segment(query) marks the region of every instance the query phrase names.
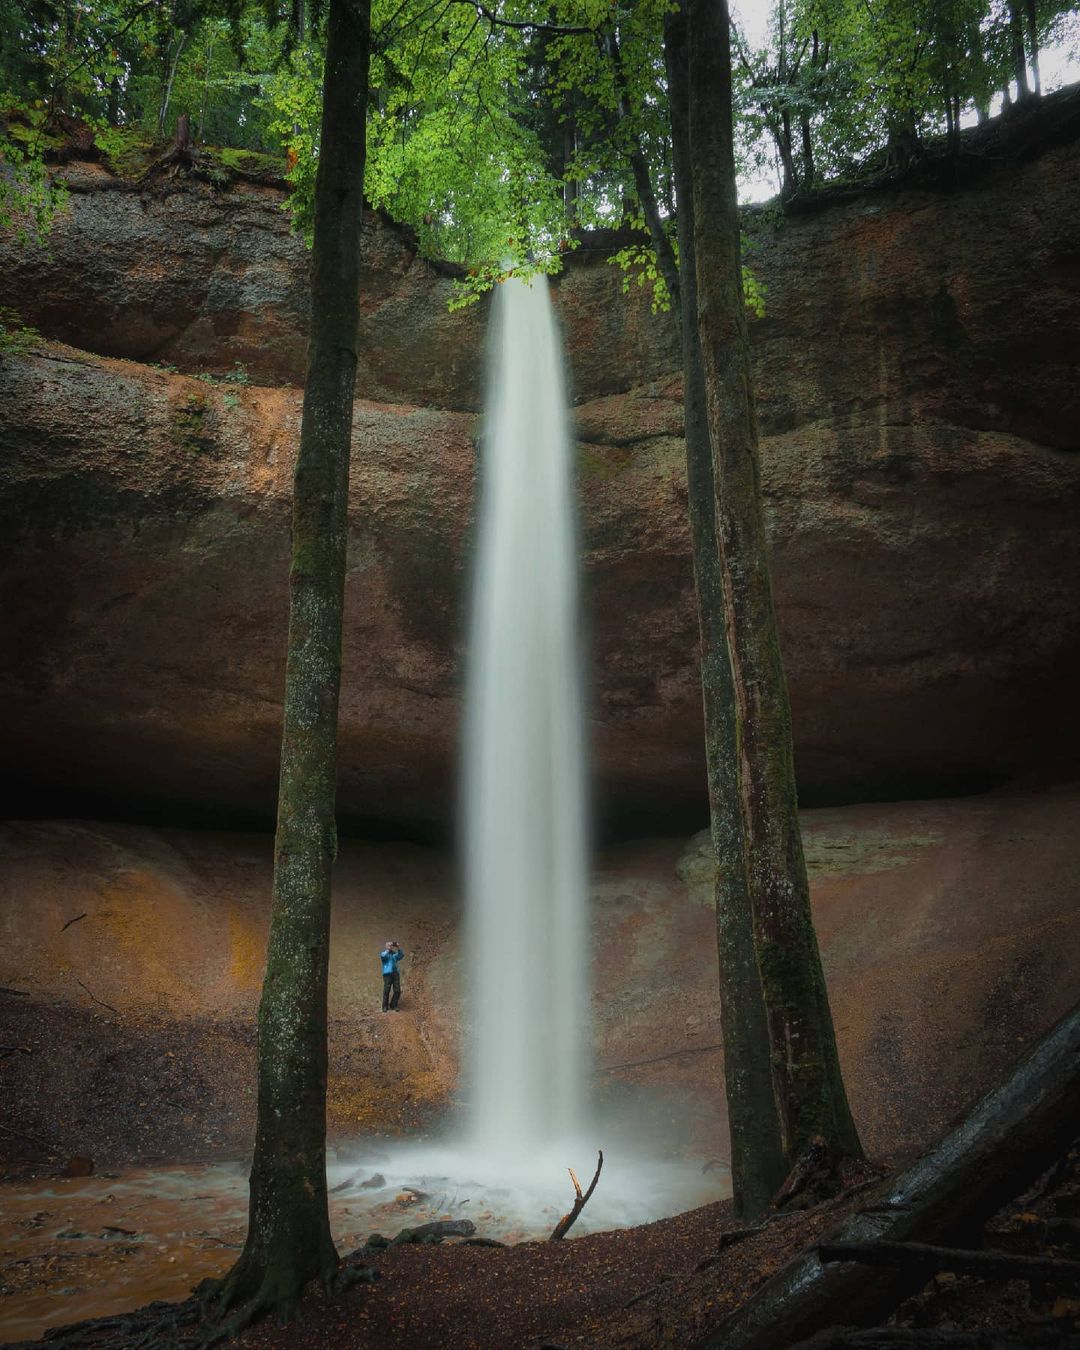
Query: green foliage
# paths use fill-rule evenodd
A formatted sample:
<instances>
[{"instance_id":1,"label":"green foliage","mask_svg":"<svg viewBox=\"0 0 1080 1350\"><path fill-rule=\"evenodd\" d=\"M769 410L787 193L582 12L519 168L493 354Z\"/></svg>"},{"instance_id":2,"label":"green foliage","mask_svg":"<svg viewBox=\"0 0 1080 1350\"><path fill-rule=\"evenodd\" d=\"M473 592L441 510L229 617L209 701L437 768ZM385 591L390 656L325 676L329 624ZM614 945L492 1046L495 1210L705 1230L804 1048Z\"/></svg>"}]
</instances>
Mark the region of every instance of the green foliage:
<instances>
[{"instance_id":1,"label":"green foliage","mask_svg":"<svg viewBox=\"0 0 1080 1350\"><path fill-rule=\"evenodd\" d=\"M232 370L219 374L204 372L198 373L193 377L204 383L218 385L248 386L250 382L249 374L246 365L240 361L236 361ZM175 367L160 365L159 369L175 370Z\"/></svg>"},{"instance_id":2,"label":"green foliage","mask_svg":"<svg viewBox=\"0 0 1080 1350\"><path fill-rule=\"evenodd\" d=\"M20 110L0 124L0 230L12 231L21 243L44 241L56 213L63 208L67 199L67 189L61 180L50 175L44 162L45 140L41 127L42 113Z\"/></svg>"},{"instance_id":3,"label":"green foliage","mask_svg":"<svg viewBox=\"0 0 1080 1350\"><path fill-rule=\"evenodd\" d=\"M8 307L0 307L0 354L15 355L26 355L41 348L44 341L41 334L34 328L24 324L20 315L15 309Z\"/></svg>"},{"instance_id":4,"label":"green foliage","mask_svg":"<svg viewBox=\"0 0 1080 1350\"><path fill-rule=\"evenodd\" d=\"M659 270L655 253L648 239L644 238L625 246L611 255L608 261L620 268L622 275L622 292L628 295L633 284L640 289L648 289L651 294L651 308L653 313L668 312L671 308L671 298L666 284Z\"/></svg>"},{"instance_id":5,"label":"green foliage","mask_svg":"<svg viewBox=\"0 0 1080 1350\"><path fill-rule=\"evenodd\" d=\"M485 11L463 0L374 0L366 191L370 203L413 228L421 254L465 264L469 275L457 286L453 304L468 304L512 270L555 270L580 228L640 226L642 165L666 230L675 211L662 32L672 0L544 0L503 0ZM223 147L203 154L204 172L283 172L292 187L289 207L298 230L309 232L319 146L323 49L308 0L6 0L0 8L0 87L33 116L0 129L0 225L40 239L63 200L63 186L45 171L45 153L62 145L65 115L88 120L110 167L136 178L162 148L180 113L189 115L195 144ZM958 121L962 109L982 108L1015 77L1016 14L1029 60L1038 44L1080 33L1076 5L1049 0L828 0L774 0L771 29L758 49L735 33L737 143L746 168L761 170L776 162L788 193L857 173L865 162L898 163ZM627 287L643 287L658 312L670 304L647 236L613 254ZM748 305L760 305L760 296L747 280Z\"/></svg>"},{"instance_id":6,"label":"green foliage","mask_svg":"<svg viewBox=\"0 0 1080 1350\"><path fill-rule=\"evenodd\" d=\"M1035 0L1035 30L1025 22L1029 7L1021 0L792 0L775 0L767 41L755 50L735 31L736 124L741 152L748 165L759 171L774 164L788 194L823 178L847 178L874 164L899 167L921 152L927 139L956 131L963 112L987 116L993 98L1011 85L1016 98L1013 16L1020 16L1021 41L1029 66L1038 48L1077 30L1076 6L1057 0Z\"/></svg>"},{"instance_id":7,"label":"green foliage","mask_svg":"<svg viewBox=\"0 0 1080 1350\"><path fill-rule=\"evenodd\" d=\"M634 223L642 232L642 239L634 241L611 255L609 261L622 270L622 291L628 295L633 285L649 291L652 313L670 312L671 301L666 284L657 265L656 257L640 219ZM764 317L767 288L763 282L757 278L748 266L742 264L743 297L748 313L756 318ZM678 243L673 237L672 244L675 255L678 260ZM750 247L744 237L743 246L744 253Z\"/></svg>"}]
</instances>

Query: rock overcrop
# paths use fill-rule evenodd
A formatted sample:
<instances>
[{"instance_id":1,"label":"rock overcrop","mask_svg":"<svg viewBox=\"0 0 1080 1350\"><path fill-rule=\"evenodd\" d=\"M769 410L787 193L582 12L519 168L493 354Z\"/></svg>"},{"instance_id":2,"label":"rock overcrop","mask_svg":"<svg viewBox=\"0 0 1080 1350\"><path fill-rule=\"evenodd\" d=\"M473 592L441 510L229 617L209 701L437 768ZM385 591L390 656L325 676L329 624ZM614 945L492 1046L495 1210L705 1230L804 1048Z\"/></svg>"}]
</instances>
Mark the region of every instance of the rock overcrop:
<instances>
[{"instance_id":1,"label":"rock overcrop","mask_svg":"<svg viewBox=\"0 0 1080 1350\"><path fill-rule=\"evenodd\" d=\"M1080 600L1070 580L1080 569L1079 251L1074 216L1080 146L1065 144L1000 177L951 194L924 189L863 194L777 224L756 220L749 261L768 290L754 340L766 504L802 796L809 803L951 792L1067 774L1079 748ZM272 189L241 184L225 194L201 185L155 194L119 191L99 166L73 166L71 205L43 250L4 240L0 260L26 321L73 346L0 357L0 756L14 801L222 823L273 818L285 625L290 482L303 370L306 256ZM485 308L448 312L453 275L417 257L407 235L372 213L367 222L342 709L341 810L346 821L448 833L454 809ZM704 821L705 790L676 344L669 323L595 251L585 251L555 286L576 402L595 809L624 832Z\"/></svg>"}]
</instances>

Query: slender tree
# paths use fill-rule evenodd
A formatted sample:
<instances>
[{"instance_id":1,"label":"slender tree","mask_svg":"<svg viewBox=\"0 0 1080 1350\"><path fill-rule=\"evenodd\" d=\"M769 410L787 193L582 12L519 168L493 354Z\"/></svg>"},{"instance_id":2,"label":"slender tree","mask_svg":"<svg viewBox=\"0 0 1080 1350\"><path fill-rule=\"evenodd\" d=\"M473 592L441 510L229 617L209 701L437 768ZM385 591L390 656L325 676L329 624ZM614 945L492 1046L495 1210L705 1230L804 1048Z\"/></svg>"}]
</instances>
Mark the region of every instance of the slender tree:
<instances>
[{"instance_id":1,"label":"slender tree","mask_svg":"<svg viewBox=\"0 0 1080 1350\"><path fill-rule=\"evenodd\" d=\"M212 1294L219 1315L236 1310L219 1329L222 1338L274 1307L291 1311L309 1280L335 1281L340 1263L329 1229L325 1168L327 1053L327 985L332 865L336 854L335 808L337 717L340 678L349 468L354 388L370 31L370 0L329 0L322 122L315 200L309 359L294 489L289 631L271 923L258 1027L258 1104L247 1239L238 1262Z\"/></svg>"},{"instance_id":2,"label":"slender tree","mask_svg":"<svg viewBox=\"0 0 1080 1350\"><path fill-rule=\"evenodd\" d=\"M665 17L664 42L668 77L678 230L684 393L684 411L690 526L698 607L706 754L712 841L716 859L715 900L726 1096L731 1147L733 1192L737 1212L748 1218L762 1214L780 1185L786 1169L770 1072L769 1035L756 956L739 797L734 689L725 628L724 595L717 546L714 480L697 316L693 190L689 152L687 69L687 20L684 6Z\"/></svg>"},{"instance_id":3,"label":"slender tree","mask_svg":"<svg viewBox=\"0 0 1080 1350\"><path fill-rule=\"evenodd\" d=\"M688 52L689 145L692 170L694 264L707 419L712 451L717 553L733 685L738 789L757 957L768 1020L772 1073L785 1151L793 1161L815 1135L824 1138L834 1157L859 1155L860 1146L846 1098L809 903L809 889L798 822L789 705L772 600L760 484L756 423L743 295L733 147L729 18L726 0L691 0Z\"/></svg>"}]
</instances>

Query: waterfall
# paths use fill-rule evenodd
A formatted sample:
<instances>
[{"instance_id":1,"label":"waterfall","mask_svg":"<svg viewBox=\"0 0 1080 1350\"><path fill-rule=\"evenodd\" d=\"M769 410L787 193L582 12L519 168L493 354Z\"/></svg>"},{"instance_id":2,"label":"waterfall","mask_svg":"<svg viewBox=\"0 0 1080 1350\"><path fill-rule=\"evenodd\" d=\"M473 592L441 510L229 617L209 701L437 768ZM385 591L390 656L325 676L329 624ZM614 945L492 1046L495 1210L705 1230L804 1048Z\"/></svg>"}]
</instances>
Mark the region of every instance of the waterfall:
<instances>
[{"instance_id":1,"label":"waterfall","mask_svg":"<svg viewBox=\"0 0 1080 1350\"><path fill-rule=\"evenodd\" d=\"M481 446L480 502L465 723L465 872L467 917L462 972L471 1018L472 1143L491 1161L513 1169L580 1127L586 1058L589 954L586 949L586 884L584 735L578 630L577 559L572 451L560 343L545 279L503 282L495 300L487 410Z\"/></svg>"}]
</instances>

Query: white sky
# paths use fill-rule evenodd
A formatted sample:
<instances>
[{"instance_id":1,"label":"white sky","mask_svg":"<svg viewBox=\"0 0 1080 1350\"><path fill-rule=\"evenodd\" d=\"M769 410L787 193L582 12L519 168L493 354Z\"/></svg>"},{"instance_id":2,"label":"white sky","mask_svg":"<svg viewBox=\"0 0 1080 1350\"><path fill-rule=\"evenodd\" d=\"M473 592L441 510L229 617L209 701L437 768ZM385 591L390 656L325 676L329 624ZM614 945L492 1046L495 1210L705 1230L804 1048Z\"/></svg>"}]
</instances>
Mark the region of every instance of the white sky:
<instances>
[{"instance_id":1,"label":"white sky","mask_svg":"<svg viewBox=\"0 0 1080 1350\"><path fill-rule=\"evenodd\" d=\"M1048 92L1080 80L1080 61L1062 46L1051 46L1040 51L1040 71L1044 90ZM756 47L764 43L770 13L775 0L730 0L730 12L751 45ZM739 198L742 203L768 200L778 193L780 185L778 174L767 172L756 176L742 175L739 179ZM974 125L974 112L961 118L963 125ZM991 107L992 113L1000 112L1000 96Z\"/></svg>"}]
</instances>

